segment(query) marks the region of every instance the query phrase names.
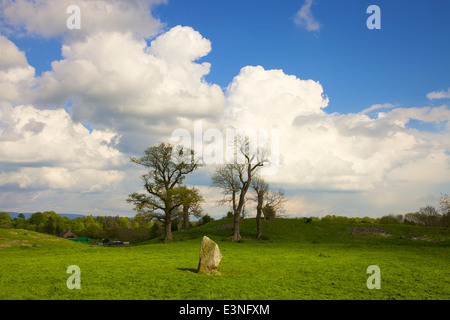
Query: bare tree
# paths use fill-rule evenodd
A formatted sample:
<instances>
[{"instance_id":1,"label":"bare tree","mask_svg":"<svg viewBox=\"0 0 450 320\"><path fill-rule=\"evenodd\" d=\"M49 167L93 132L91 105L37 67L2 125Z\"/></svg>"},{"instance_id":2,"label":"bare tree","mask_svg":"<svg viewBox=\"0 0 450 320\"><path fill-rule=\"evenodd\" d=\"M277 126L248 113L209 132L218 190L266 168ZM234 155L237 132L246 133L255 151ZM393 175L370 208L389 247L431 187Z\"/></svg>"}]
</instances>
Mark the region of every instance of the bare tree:
<instances>
[{"instance_id":1,"label":"bare tree","mask_svg":"<svg viewBox=\"0 0 450 320\"><path fill-rule=\"evenodd\" d=\"M235 151L233 163L227 163L217 166L212 177L212 182L213 186L220 188L224 196L220 204L229 204L233 211L234 227L234 232L231 240L236 241L242 238L239 230L241 215L243 211L246 200L246 195L253 178L261 167L268 161L266 157L266 152L261 149L251 150L250 141L248 137L237 137L234 141Z\"/></svg>"},{"instance_id":2,"label":"bare tree","mask_svg":"<svg viewBox=\"0 0 450 320\"><path fill-rule=\"evenodd\" d=\"M440 216L437 210L432 206L425 206L427 207L420 208L418 215L419 223L424 225L427 226L434 226L438 224L439 222Z\"/></svg>"},{"instance_id":3,"label":"bare tree","mask_svg":"<svg viewBox=\"0 0 450 320\"><path fill-rule=\"evenodd\" d=\"M270 190L268 183L264 181L261 177L255 177L252 181L252 186L255 197L251 199L257 203L256 209L257 209L256 219L257 229L257 239L260 240L262 239L262 235L261 218L263 214L266 220L270 220L274 218L277 212L281 212L283 210L283 206L287 199L284 195L284 193L281 189L277 192Z\"/></svg>"},{"instance_id":4,"label":"bare tree","mask_svg":"<svg viewBox=\"0 0 450 320\"><path fill-rule=\"evenodd\" d=\"M448 195L444 194L441 196L440 203L440 207L442 214L450 214L450 198Z\"/></svg>"},{"instance_id":5,"label":"bare tree","mask_svg":"<svg viewBox=\"0 0 450 320\"><path fill-rule=\"evenodd\" d=\"M263 212L264 204L264 199L267 194L269 191L269 185L262 179L263 178L257 177L252 181L252 187L254 191L256 198L252 199L257 202L257 207L256 205L257 212L256 216L257 232L257 238L258 240L262 239L261 217Z\"/></svg>"},{"instance_id":6,"label":"bare tree","mask_svg":"<svg viewBox=\"0 0 450 320\"><path fill-rule=\"evenodd\" d=\"M450 226L450 198L448 195L444 194L441 195L440 204L440 208L442 215L441 222L440 222L442 226Z\"/></svg>"}]
</instances>

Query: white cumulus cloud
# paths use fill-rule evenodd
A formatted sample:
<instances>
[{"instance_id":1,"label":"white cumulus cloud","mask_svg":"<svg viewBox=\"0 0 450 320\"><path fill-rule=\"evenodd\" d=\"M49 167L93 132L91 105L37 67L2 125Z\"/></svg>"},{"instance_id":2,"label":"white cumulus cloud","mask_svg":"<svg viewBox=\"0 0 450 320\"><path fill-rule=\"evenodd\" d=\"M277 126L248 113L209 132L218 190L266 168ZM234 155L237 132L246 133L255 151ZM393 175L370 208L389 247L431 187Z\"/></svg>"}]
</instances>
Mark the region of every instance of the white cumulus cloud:
<instances>
[{"instance_id":1,"label":"white cumulus cloud","mask_svg":"<svg viewBox=\"0 0 450 320\"><path fill-rule=\"evenodd\" d=\"M42 105L62 104L66 101L73 100L72 113L75 119L99 125L137 132L148 131L169 133L184 120L200 117L213 118L218 116L222 110L224 102L224 96L220 86L206 82L203 77L210 72L210 63L200 63L194 62L208 53L211 49L210 41L204 38L196 31L189 27L177 26L157 38L148 47L145 41L135 39L128 33L97 33L86 38L62 47L63 59L52 63L52 70L43 74L35 90L35 103Z\"/></svg>"},{"instance_id":2,"label":"white cumulus cloud","mask_svg":"<svg viewBox=\"0 0 450 320\"><path fill-rule=\"evenodd\" d=\"M427 94L427 98L430 100L441 99L446 99L450 98L450 88L446 89L448 90L434 91Z\"/></svg>"},{"instance_id":3,"label":"white cumulus cloud","mask_svg":"<svg viewBox=\"0 0 450 320\"><path fill-rule=\"evenodd\" d=\"M266 177L270 181L299 189L310 190L369 191L388 187L393 181L411 181L411 170L404 169L416 166L433 167L439 172L441 177L449 177L450 172L447 164L450 158L445 152L447 147L440 142L447 136L446 132L435 134L433 139L419 131L407 128L406 124L412 119L428 122L450 121L450 110L446 106L431 108L394 108L388 112L384 112L374 119L363 113L351 114L329 114L324 111L328 103L320 83L310 80L302 80L294 76L285 74L280 70L265 70L261 67L245 67L229 86L227 93L227 105L230 124L239 128L251 127L263 130L279 129L280 135L280 166L278 174ZM421 175L424 184L430 185L447 178L436 179L439 175ZM369 109L376 110L378 106Z\"/></svg>"},{"instance_id":4,"label":"white cumulus cloud","mask_svg":"<svg viewBox=\"0 0 450 320\"><path fill-rule=\"evenodd\" d=\"M15 185L21 188L40 188L44 187L88 192L101 191L116 185L123 179L124 174L117 169L126 162L126 158L115 148L116 142L119 137L115 132L96 130L90 132L82 124L74 122L64 109L52 110L39 110L31 106L14 106L2 105L0 109L0 166L6 169L0 174L0 186Z\"/></svg>"},{"instance_id":5,"label":"white cumulus cloud","mask_svg":"<svg viewBox=\"0 0 450 320\"><path fill-rule=\"evenodd\" d=\"M146 38L154 36L161 31L163 25L151 15L151 8L155 5L166 2L163 0L60 0L56 1L52 0L4 0L0 5L0 16L4 23L1 27L5 32L50 37L64 35L70 38L83 36L97 32L104 31L132 32L138 38L144 37ZM80 9L81 30L68 30L67 25L67 19L71 16L67 12L67 8L72 5L77 5Z\"/></svg>"},{"instance_id":6,"label":"white cumulus cloud","mask_svg":"<svg viewBox=\"0 0 450 320\"><path fill-rule=\"evenodd\" d=\"M25 97L29 96L29 88L34 84L35 69L29 65L25 56L24 52L20 51L14 43L4 36L0 35L0 92L1 100L16 103Z\"/></svg>"}]
</instances>

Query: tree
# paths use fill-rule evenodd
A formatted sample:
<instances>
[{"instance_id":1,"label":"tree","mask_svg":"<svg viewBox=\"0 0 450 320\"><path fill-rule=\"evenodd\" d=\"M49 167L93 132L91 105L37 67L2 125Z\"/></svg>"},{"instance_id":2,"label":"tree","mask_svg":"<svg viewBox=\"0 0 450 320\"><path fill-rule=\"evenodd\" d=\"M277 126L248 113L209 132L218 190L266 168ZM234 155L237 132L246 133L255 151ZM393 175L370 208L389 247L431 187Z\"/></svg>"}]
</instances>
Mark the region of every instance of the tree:
<instances>
[{"instance_id":1,"label":"tree","mask_svg":"<svg viewBox=\"0 0 450 320\"><path fill-rule=\"evenodd\" d=\"M185 230L189 229L189 216L192 215L196 217L200 217L202 213L201 203L203 203L204 199L200 192L197 188L193 187L189 188L184 186L181 188L185 188L184 192L182 192L182 198L181 196L182 206L182 210L183 226Z\"/></svg>"},{"instance_id":2,"label":"tree","mask_svg":"<svg viewBox=\"0 0 450 320\"><path fill-rule=\"evenodd\" d=\"M43 214L43 220L40 227L40 231L43 232L50 234L51 234L61 233L57 231L61 231L61 227L59 225L60 221L61 223L61 218L59 214L58 214L53 211L44 211Z\"/></svg>"},{"instance_id":3,"label":"tree","mask_svg":"<svg viewBox=\"0 0 450 320\"><path fill-rule=\"evenodd\" d=\"M129 228L131 227L131 223L129 219L125 217L118 217L118 223L119 227L124 228Z\"/></svg>"},{"instance_id":4,"label":"tree","mask_svg":"<svg viewBox=\"0 0 450 320\"><path fill-rule=\"evenodd\" d=\"M35 212L37 213L33 213L28 220L31 225L34 225L34 229L37 230L38 226L44 221L44 217L43 213L39 212Z\"/></svg>"},{"instance_id":5,"label":"tree","mask_svg":"<svg viewBox=\"0 0 450 320\"><path fill-rule=\"evenodd\" d=\"M54 220L53 216L49 216L46 221L45 224L45 229L44 229L46 233L50 234L54 234L56 229L55 222L55 218Z\"/></svg>"},{"instance_id":6,"label":"tree","mask_svg":"<svg viewBox=\"0 0 450 320\"><path fill-rule=\"evenodd\" d=\"M256 219L257 229L257 238L258 240L262 239L261 217L263 212L264 204L264 199L269 190L269 186L268 185L263 179L258 177L252 181L252 187L254 191L256 198L253 200L257 202L256 210L257 209Z\"/></svg>"},{"instance_id":7,"label":"tree","mask_svg":"<svg viewBox=\"0 0 450 320\"><path fill-rule=\"evenodd\" d=\"M234 141L234 161L231 163L227 163L217 166L212 177L212 182L213 186L222 189L223 198L220 202L222 205L227 203L232 207L234 222L234 232L231 238L232 242L241 239L239 227L241 216L246 200L246 195L253 178L257 173L259 168L263 166L267 161L265 150L259 149L252 151L250 147L250 142L248 137L237 137Z\"/></svg>"},{"instance_id":8,"label":"tree","mask_svg":"<svg viewBox=\"0 0 450 320\"><path fill-rule=\"evenodd\" d=\"M450 214L450 197L447 195L442 195L440 201L440 206L442 214Z\"/></svg>"},{"instance_id":9,"label":"tree","mask_svg":"<svg viewBox=\"0 0 450 320\"><path fill-rule=\"evenodd\" d=\"M92 215L90 215L86 217L83 217L84 221L84 225L85 227L81 234L82 235L86 237L97 239L101 239L103 236L103 225L96 220ZM80 236L80 234L77 235Z\"/></svg>"},{"instance_id":10,"label":"tree","mask_svg":"<svg viewBox=\"0 0 450 320\"><path fill-rule=\"evenodd\" d=\"M4 212L0 212L0 228L7 228L11 227L12 223L12 219L10 215L8 213Z\"/></svg>"},{"instance_id":11,"label":"tree","mask_svg":"<svg viewBox=\"0 0 450 320\"><path fill-rule=\"evenodd\" d=\"M442 195L440 201L440 207L442 215L441 221L441 225L444 226L450 226L450 199L448 195Z\"/></svg>"},{"instance_id":12,"label":"tree","mask_svg":"<svg viewBox=\"0 0 450 320\"><path fill-rule=\"evenodd\" d=\"M421 224L425 225L426 226L433 226L437 225L440 219L440 216L437 210L432 206L425 206L427 207L420 208L418 218Z\"/></svg>"},{"instance_id":13,"label":"tree","mask_svg":"<svg viewBox=\"0 0 450 320\"><path fill-rule=\"evenodd\" d=\"M195 158L193 151L184 149L180 146L176 148L170 144L160 143L159 145L151 147L144 151L145 156L138 158L130 158L132 162L150 169L148 172L142 175L144 186L148 194L136 193L130 195L126 201L135 205L134 210L140 215L147 216L160 221L164 224L165 234L165 243L173 239L171 229L174 210L183 205L183 197L185 197L186 189L182 185L186 176L199 168L200 164Z\"/></svg>"},{"instance_id":14,"label":"tree","mask_svg":"<svg viewBox=\"0 0 450 320\"><path fill-rule=\"evenodd\" d=\"M73 225L71 228L72 232L75 234L80 236L85 234L86 227L85 224L85 219L83 218L76 218Z\"/></svg>"},{"instance_id":15,"label":"tree","mask_svg":"<svg viewBox=\"0 0 450 320\"><path fill-rule=\"evenodd\" d=\"M19 215L18 218L14 219L13 222L13 227L16 229L25 229L27 228L27 224L25 219ZM1 222L0 225L1 227Z\"/></svg>"},{"instance_id":16,"label":"tree","mask_svg":"<svg viewBox=\"0 0 450 320\"><path fill-rule=\"evenodd\" d=\"M286 198L283 191L281 190L277 192L270 190L269 185L260 177L255 177L252 181L252 187L255 197L251 199L257 203L256 209L257 209L256 219L257 229L257 239L260 240L262 239L262 235L261 218L264 215L265 220L272 220L276 215L277 211L281 211L286 200Z\"/></svg>"}]
</instances>

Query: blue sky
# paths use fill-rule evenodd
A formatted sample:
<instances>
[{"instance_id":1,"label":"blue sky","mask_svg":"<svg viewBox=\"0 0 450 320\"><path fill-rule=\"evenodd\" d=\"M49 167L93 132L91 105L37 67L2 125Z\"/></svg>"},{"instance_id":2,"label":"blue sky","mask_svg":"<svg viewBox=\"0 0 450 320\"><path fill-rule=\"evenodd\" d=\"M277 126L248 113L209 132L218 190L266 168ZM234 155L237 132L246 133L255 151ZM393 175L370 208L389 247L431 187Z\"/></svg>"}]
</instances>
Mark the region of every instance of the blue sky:
<instances>
[{"instance_id":1,"label":"blue sky","mask_svg":"<svg viewBox=\"0 0 450 320\"><path fill-rule=\"evenodd\" d=\"M291 198L290 215L322 215L328 213L377 216L394 212L405 213L437 201L442 193L450 193L450 63L449 20L450 2L441 0L423 1L351 0L243 1L193 0L91 1L9 0L0 5L0 45L7 50L0 60L0 149L5 155L0 158L1 196L0 210L29 212L51 210L69 213L134 214L123 200L139 186L138 172L129 166L128 159L152 143L170 136L172 130L182 127L191 129L194 121L203 120L205 127L242 126L249 124L281 126L285 140L280 144L285 167L269 182L286 189ZM219 196L211 187L207 169L192 178L210 200L206 208L212 212L223 212L211 204ZM67 30L65 9L70 1L80 5L82 26L80 32ZM366 26L370 4L381 8L381 30L369 30ZM311 25L298 23L298 13L303 7L308 12ZM232 110L237 118L222 120L223 109ZM190 98L180 99L180 92Z\"/></svg>"},{"instance_id":2,"label":"blue sky","mask_svg":"<svg viewBox=\"0 0 450 320\"><path fill-rule=\"evenodd\" d=\"M242 67L248 65L261 65L269 69L282 69L287 73L303 78L318 79L330 98L329 112L357 112L373 104L390 102L406 106L427 104L426 93L436 89L448 87L450 79L450 42L446 41L450 27L448 16L450 3L443 1L371 1L351 0L335 1L315 0L311 9L315 18L322 26L319 31L310 32L294 23L295 14L301 7L303 1L188 1L176 0L157 7L156 15L170 27L180 24L193 27L212 42L212 51L204 60L212 63L211 73L207 76L207 80L226 86ZM370 4L377 4L382 10L382 30L369 30L366 26L367 15L366 10Z\"/></svg>"}]
</instances>

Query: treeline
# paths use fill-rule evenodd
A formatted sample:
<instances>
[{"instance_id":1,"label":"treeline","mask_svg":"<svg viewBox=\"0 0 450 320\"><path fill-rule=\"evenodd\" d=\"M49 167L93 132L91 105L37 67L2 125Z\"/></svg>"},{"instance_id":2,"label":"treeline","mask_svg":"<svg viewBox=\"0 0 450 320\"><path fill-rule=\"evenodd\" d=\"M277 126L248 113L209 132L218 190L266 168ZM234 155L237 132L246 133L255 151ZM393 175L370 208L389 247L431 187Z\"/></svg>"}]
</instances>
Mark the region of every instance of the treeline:
<instances>
[{"instance_id":1,"label":"treeline","mask_svg":"<svg viewBox=\"0 0 450 320\"><path fill-rule=\"evenodd\" d=\"M318 221L325 221L349 223L362 223L385 224L395 224L418 225L425 226L446 227L450 227L450 199L447 197L442 197L440 202L441 206L440 213L435 207L431 206L421 207L418 212L403 214L392 214L384 216L380 218L361 217L351 217L331 215L327 215L321 218L315 217L305 218L307 217L297 218L305 221L305 222Z\"/></svg>"},{"instance_id":2,"label":"treeline","mask_svg":"<svg viewBox=\"0 0 450 320\"><path fill-rule=\"evenodd\" d=\"M52 211L46 211L33 213L28 219L22 213L16 218L12 219L8 213L4 212L0 212L0 228L24 229L54 235L58 235L64 231L70 229L73 233L79 237L87 237L93 239L97 239L106 242L114 240L122 241L137 242L144 241L164 235L164 229L162 225L159 221L152 221L143 218L138 215L132 218L128 217L112 216L93 216L91 215L74 219L62 216ZM198 225L212 220L209 215L205 215L198 222L189 222L190 226ZM180 220L175 220L172 226L174 232L184 227L184 221Z\"/></svg>"}]
</instances>

